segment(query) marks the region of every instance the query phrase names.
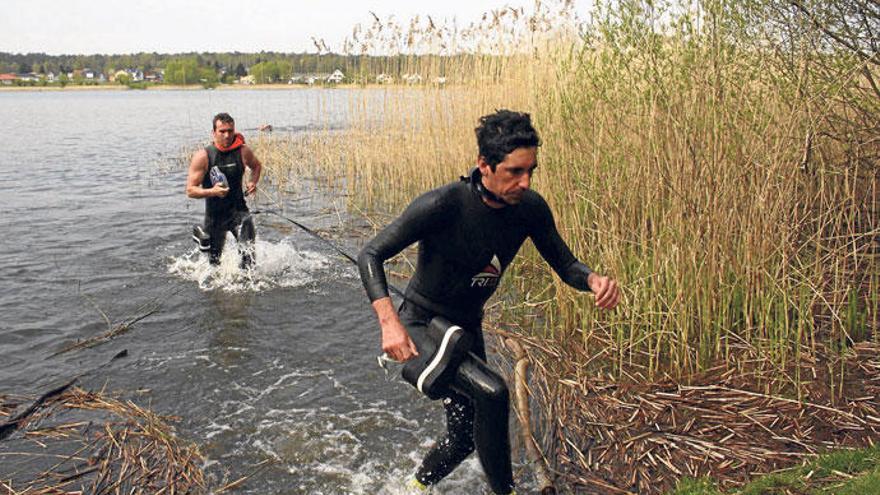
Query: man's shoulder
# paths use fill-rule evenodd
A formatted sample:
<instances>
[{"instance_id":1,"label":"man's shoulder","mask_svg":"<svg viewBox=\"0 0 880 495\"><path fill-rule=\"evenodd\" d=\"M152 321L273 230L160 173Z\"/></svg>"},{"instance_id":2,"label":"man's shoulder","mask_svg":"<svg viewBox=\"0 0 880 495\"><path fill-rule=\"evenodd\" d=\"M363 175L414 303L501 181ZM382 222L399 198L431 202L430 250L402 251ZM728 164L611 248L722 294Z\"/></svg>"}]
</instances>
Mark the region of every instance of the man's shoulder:
<instances>
[{"instance_id":1,"label":"man's shoulder","mask_svg":"<svg viewBox=\"0 0 880 495\"><path fill-rule=\"evenodd\" d=\"M455 181L443 185L430 190L422 194L417 200L421 200L434 202L449 205L459 201L467 191L467 184L461 181Z\"/></svg>"},{"instance_id":2,"label":"man's shoulder","mask_svg":"<svg viewBox=\"0 0 880 495\"><path fill-rule=\"evenodd\" d=\"M550 209L547 203L541 194L531 189L527 189L529 190L524 191L523 195L521 199L521 205L527 208L532 209Z\"/></svg>"},{"instance_id":3,"label":"man's shoulder","mask_svg":"<svg viewBox=\"0 0 880 495\"><path fill-rule=\"evenodd\" d=\"M255 155L252 149L246 144L242 144L238 149L239 149L242 156L248 158L254 157Z\"/></svg>"},{"instance_id":4,"label":"man's shoulder","mask_svg":"<svg viewBox=\"0 0 880 495\"><path fill-rule=\"evenodd\" d=\"M208 154L207 150L203 148L203 149L196 150L192 157L191 161L191 165L202 165L207 164L208 160Z\"/></svg>"}]
</instances>

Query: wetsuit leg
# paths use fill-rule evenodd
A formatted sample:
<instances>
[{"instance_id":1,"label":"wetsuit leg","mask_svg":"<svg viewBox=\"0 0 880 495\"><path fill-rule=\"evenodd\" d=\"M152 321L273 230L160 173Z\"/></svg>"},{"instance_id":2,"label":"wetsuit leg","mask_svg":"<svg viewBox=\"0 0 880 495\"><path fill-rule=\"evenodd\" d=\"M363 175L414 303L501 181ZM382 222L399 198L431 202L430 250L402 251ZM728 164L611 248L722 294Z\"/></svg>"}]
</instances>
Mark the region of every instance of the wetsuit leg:
<instances>
[{"instance_id":1,"label":"wetsuit leg","mask_svg":"<svg viewBox=\"0 0 880 495\"><path fill-rule=\"evenodd\" d=\"M485 473L494 492L498 494L509 494L513 487L508 425L509 411L509 394L504 380L485 363L485 351L481 329L477 326L468 326L467 331L478 332L472 353L460 366L452 387L443 400L447 422L447 436L434 446L423 461L416 474L416 479L426 485L435 484L450 473L469 455L476 449ZM413 304L405 302L400 311L401 320L413 338L420 352L431 352L430 345L423 336L431 316Z\"/></svg>"},{"instance_id":2,"label":"wetsuit leg","mask_svg":"<svg viewBox=\"0 0 880 495\"><path fill-rule=\"evenodd\" d=\"M254 247L255 235L255 226L252 218L248 211L239 211L234 214L234 227L231 229L239 245L239 249L241 256L241 269L252 267L255 258Z\"/></svg>"},{"instance_id":3,"label":"wetsuit leg","mask_svg":"<svg viewBox=\"0 0 880 495\"><path fill-rule=\"evenodd\" d=\"M431 485L438 482L449 474L475 450L474 437L474 420L475 414L473 402L466 396L452 392L443 400L446 415L447 427L447 435L430 450L424 459L416 474L416 479L424 485Z\"/></svg>"},{"instance_id":4,"label":"wetsuit leg","mask_svg":"<svg viewBox=\"0 0 880 495\"><path fill-rule=\"evenodd\" d=\"M493 491L497 494L506 494L511 493L513 486L509 432L509 393L504 379L488 366L482 358L472 355L460 364L452 389L473 399L474 414L474 441L481 464Z\"/></svg>"},{"instance_id":5,"label":"wetsuit leg","mask_svg":"<svg viewBox=\"0 0 880 495\"><path fill-rule=\"evenodd\" d=\"M206 216L205 221L205 230L210 237L209 260L210 264L219 266L226 239L226 234L228 227L224 221L212 217Z\"/></svg>"}]
</instances>

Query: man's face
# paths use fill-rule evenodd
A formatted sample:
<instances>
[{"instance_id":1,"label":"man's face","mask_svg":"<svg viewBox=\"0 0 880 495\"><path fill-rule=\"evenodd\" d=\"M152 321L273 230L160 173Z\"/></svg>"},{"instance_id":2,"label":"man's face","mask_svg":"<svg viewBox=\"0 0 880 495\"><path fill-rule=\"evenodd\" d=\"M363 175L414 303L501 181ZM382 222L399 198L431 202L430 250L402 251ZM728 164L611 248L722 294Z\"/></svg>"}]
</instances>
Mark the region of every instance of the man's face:
<instances>
[{"instance_id":1,"label":"man's face","mask_svg":"<svg viewBox=\"0 0 880 495\"><path fill-rule=\"evenodd\" d=\"M214 144L221 147L228 147L234 142L235 132L234 123L225 123L219 120L215 122L215 127L213 131Z\"/></svg>"},{"instance_id":2,"label":"man's face","mask_svg":"<svg viewBox=\"0 0 880 495\"><path fill-rule=\"evenodd\" d=\"M504 160L496 165L494 173L482 157L477 160L482 176L482 183L491 192L502 199L508 204L515 205L521 201L523 193L529 189L532 174L537 166L537 148L533 147L517 148L505 156Z\"/></svg>"}]
</instances>

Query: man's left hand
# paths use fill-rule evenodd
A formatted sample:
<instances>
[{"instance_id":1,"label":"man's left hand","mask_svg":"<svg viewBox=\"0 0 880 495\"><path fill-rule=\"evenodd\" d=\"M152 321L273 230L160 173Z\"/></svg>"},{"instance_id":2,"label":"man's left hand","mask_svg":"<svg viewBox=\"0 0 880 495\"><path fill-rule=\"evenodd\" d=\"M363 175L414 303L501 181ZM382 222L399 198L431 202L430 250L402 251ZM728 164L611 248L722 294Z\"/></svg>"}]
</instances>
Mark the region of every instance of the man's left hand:
<instances>
[{"instance_id":1,"label":"man's left hand","mask_svg":"<svg viewBox=\"0 0 880 495\"><path fill-rule=\"evenodd\" d=\"M246 195L250 195L254 193L256 190L257 186L255 182L247 182L246 187Z\"/></svg>"},{"instance_id":2,"label":"man's left hand","mask_svg":"<svg viewBox=\"0 0 880 495\"><path fill-rule=\"evenodd\" d=\"M596 304L599 308L606 309L612 309L618 304L620 297L620 292L616 281L610 277L599 275L595 273L590 273L587 281L590 288L595 296Z\"/></svg>"}]
</instances>

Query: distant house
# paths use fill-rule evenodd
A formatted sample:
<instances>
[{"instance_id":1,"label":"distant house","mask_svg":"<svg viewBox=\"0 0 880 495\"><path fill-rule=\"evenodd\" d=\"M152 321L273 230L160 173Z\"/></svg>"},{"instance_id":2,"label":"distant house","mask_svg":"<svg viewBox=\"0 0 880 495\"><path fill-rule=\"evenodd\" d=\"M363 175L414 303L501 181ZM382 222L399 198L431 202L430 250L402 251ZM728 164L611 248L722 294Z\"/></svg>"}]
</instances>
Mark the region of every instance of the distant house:
<instances>
[{"instance_id":1,"label":"distant house","mask_svg":"<svg viewBox=\"0 0 880 495\"><path fill-rule=\"evenodd\" d=\"M402 77L403 81L408 84L417 84L421 83L422 79L422 76L418 74L404 74Z\"/></svg>"},{"instance_id":2,"label":"distant house","mask_svg":"<svg viewBox=\"0 0 880 495\"><path fill-rule=\"evenodd\" d=\"M120 79L120 77L127 77L129 82L139 82L144 80L144 74L142 70L136 69L128 68L126 69L119 70L114 73L110 75L110 80L113 81Z\"/></svg>"},{"instance_id":3,"label":"distant house","mask_svg":"<svg viewBox=\"0 0 880 495\"><path fill-rule=\"evenodd\" d=\"M248 76L243 76L239 78L238 82L239 84L248 85L253 85L257 82L255 76L251 75L246 75Z\"/></svg>"},{"instance_id":4,"label":"distant house","mask_svg":"<svg viewBox=\"0 0 880 495\"><path fill-rule=\"evenodd\" d=\"M84 69L82 72L83 77L86 79L92 80L96 78L96 72L90 69Z\"/></svg>"},{"instance_id":5,"label":"distant house","mask_svg":"<svg viewBox=\"0 0 880 495\"><path fill-rule=\"evenodd\" d=\"M57 80L57 78L53 71L52 73L51 71L46 74L46 80L51 83L52 82L56 82Z\"/></svg>"},{"instance_id":6,"label":"distant house","mask_svg":"<svg viewBox=\"0 0 880 495\"><path fill-rule=\"evenodd\" d=\"M441 86L445 85L448 79L444 76L438 76L433 79L433 83L436 85Z\"/></svg>"},{"instance_id":7,"label":"distant house","mask_svg":"<svg viewBox=\"0 0 880 495\"><path fill-rule=\"evenodd\" d=\"M143 80L147 82L154 82L152 83L162 82L164 79L164 70L160 70L156 71L150 71L143 73Z\"/></svg>"},{"instance_id":8,"label":"distant house","mask_svg":"<svg viewBox=\"0 0 880 495\"><path fill-rule=\"evenodd\" d=\"M0 84L5 85L10 85L14 84L14 81L18 79L16 75L11 73L4 73L0 74Z\"/></svg>"},{"instance_id":9,"label":"distant house","mask_svg":"<svg viewBox=\"0 0 880 495\"><path fill-rule=\"evenodd\" d=\"M325 82L335 84L341 83L345 77L341 70L336 69L332 74L326 77Z\"/></svg>"},{"instance_id":10,"label":"distant house","mask_svg":"<svg viewBox=\"0 0 880 495\"><path fill-rule=\"evenodd\" d=\"M381 73L383 74L379 74L376 78L376 82L380 84L390 84L394 82L394 77L387 74Z\"/></svg>"},{"instance_id":11,"label":"distant house","mask_svg":"<svg viewBox=\"0 0 880 495\"><path fill-rule=\"evenodd\" d=\"M37 74L33 73L24 73L20 74L16 74L15 76L17 80L28 82L35 82L39 81L39 77Z\"/></svg>"}]
</instances>

